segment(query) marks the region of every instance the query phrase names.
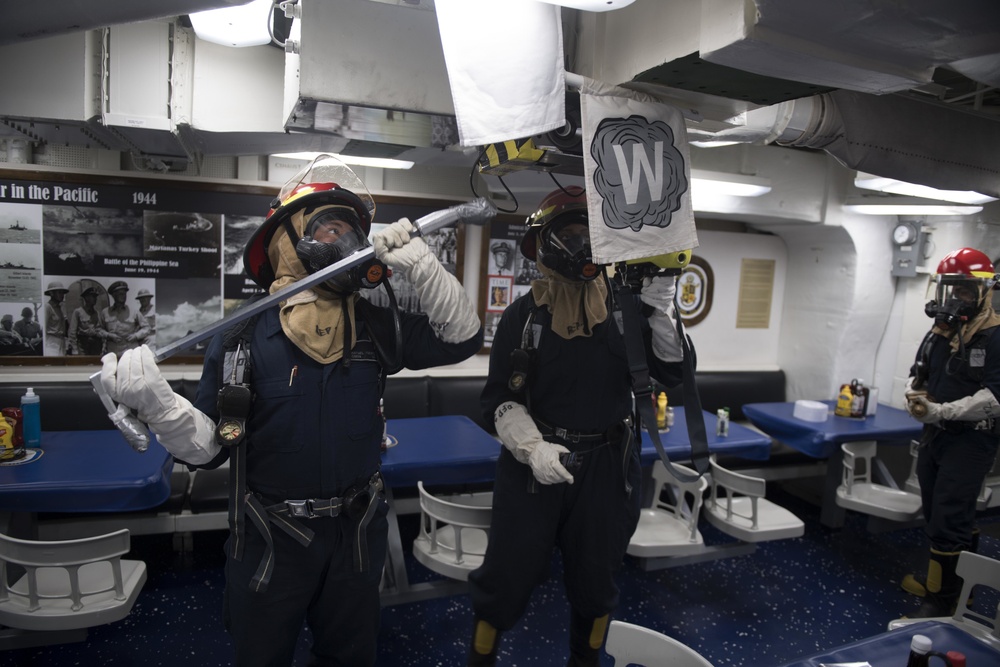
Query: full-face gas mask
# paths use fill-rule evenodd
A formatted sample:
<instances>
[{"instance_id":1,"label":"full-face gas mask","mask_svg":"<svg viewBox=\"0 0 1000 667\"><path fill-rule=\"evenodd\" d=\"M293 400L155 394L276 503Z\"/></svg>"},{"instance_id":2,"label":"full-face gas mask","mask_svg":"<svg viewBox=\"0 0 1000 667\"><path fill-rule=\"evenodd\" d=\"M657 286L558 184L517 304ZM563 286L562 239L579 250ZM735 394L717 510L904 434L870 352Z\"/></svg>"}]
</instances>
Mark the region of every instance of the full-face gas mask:
<instances>
[{"instance_id":1,"label":"full-face gas mask","mask_svg":"<svg viewBox=\"0 0 1000 667\"><path fill-rule=\"evenodd\" d=\"M363 231L358 216L350 207L335 205L312 211L306 211L305 215L310 215L304 226L304 234L295 244L296 255L309 273L315 273L342 260L371 245ZM386 279L388 273L384 264L374 256L369 260L335 276L325 283L330 288L340 293L347 293L376 287ZM295 238L294 226L289 218L284 223L291 238Z\"/></svg>"},{"instance_id":2,"label":"full-face gas mask","mask_svg":"<svg viewBox=\"0 0 1000 667\"><path fill-rule=\"evenodd\" d=\"M982 309L988 297L989 290L995 288L997 279L992 262L980 251L970 248L964 248L948 254L939 264L935 277L935 289L934 298L925 304L925 313L934 319L936 325L946 329L954 329L974 318Z\"/></svg>"},{"instance_id":3,"label":"full-face gas mask","mask_svg":"<svg viewBox=\"0 0 1000 667\"><path fill-rule=\"evenodd\" d=\"M538 211L528 218L528 230L521 242L521 253L529 259L534 260L568 279L582 281L591 281L599 275L600 267L593 261L585 194L583 188L572 188L567 190L558 190L551 193L543 200Z\"/></svg>"}]
</instances>

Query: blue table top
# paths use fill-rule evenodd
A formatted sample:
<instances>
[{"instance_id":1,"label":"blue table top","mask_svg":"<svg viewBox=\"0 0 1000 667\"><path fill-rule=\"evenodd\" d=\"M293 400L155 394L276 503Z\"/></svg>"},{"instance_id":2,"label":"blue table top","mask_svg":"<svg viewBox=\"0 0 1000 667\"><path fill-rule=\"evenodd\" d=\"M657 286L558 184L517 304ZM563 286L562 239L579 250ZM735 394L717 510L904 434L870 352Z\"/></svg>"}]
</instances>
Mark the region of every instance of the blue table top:
<instances>
[{"instance_id":1,"label":"blue table top","mask_svg":"<svg viewBox=\"0 0 1000 667\"><path fill-rule=\"evenodd\" d=\"M729 436L716 436L717 416L703 410L710 453L733 455L752 460L766 460L770 457L771 438L739 424L729 423ZM690 441L683 407L674 407L674 425L666 432L660 432L660 438L666 452L671 461L689 461L691 452ZM644 429L642 433L642 445L640 460L644 466L651 465L660 458L648 432Z\"/></svg>"},{"instance_id":2,"label":"blue table top","mask_svg":"<svg viewBox=\"0 0 1000 667\"><path fill-rule=\"evenodd\" d=\"M395 487L415 486L418 480L428 484L471 484L492 482L495 477L495 468L502 444L466 416L449 416L388 420L387 433L396 444L382 454L382 473L388 485ZM731 454L754 460L765 460L769 457L771 438L742 426L731 423L729 437L715 436L716 422L714 415L704 412L710 451L714 453ZM669 431L661 434L661 440L669 457L681 461L690 459L690 444L682 407L675 409L675 424ZM648 433L643 432L640 458L643 465L652 465L659 457Z\"/></svg>"},{"instance_id":3,"label":"blue table top","mask_svg":"<svg viewBox=\"0 0 1000 667\"><path fill-rule=\"evenodd\" d=\"M875 414L864 418L840 417L832 414L833 401L822 401L830 406L831 413L824 422L812 422L799 419L793 416L794 402L754 403L744 405L742 409L747 418L756 426L774 438L810 456L817 458L826 458L835 453L840 444L847 442L870 440L907 442L920 436L922 424L914 419L904 410L879 403Z\"/></svg>"},{"instance_id":4,"label":"blue table top","mask_svg":"<svg viewBox=\"0 0 1000 667\"><path fill-rule=\"evenodd\" d=\"M0 510L28 512L111 512L149 509L166 501L170 493L170 479L173 462L171 455L153 438L145 454L133 451L117 430L90 430L86 431L51 431L42 433L40 455L30 461L6 463L0 467Z\"/></svg>"},{"instance_id":5,"label":"blue table top","mask_svg":"<svg viewBox=\"0 0 1000 667\"><path fill-rule=\"evenodd\" d=\"M382 473L387 485L395 487L411 487L422 481L426 484L458 484L492 482L495 477L496 464L502 445L499 441L466 416L453 415L449 416L387 420L387 435L397 443L382 454Z\"/></svg>"},{"instance_id":6,"label":"blue table top","mask_svg":"<svg viewBox=\"0 0 1000 667\"><path fill-rule=\"evenodd\" d=\"M824 664L867 662L872 667L900 667L906 664L912 636L919 633L932 639L933 650L941 652L956 651L963 653L966 657L968 665L1000 665L1000 650L994 648L952 624L938 621L923 621L814 655L788 662L782 667L818 667ZM931 660L932 665L944 664L939 660Z\"/></svg>"}]
</instances>

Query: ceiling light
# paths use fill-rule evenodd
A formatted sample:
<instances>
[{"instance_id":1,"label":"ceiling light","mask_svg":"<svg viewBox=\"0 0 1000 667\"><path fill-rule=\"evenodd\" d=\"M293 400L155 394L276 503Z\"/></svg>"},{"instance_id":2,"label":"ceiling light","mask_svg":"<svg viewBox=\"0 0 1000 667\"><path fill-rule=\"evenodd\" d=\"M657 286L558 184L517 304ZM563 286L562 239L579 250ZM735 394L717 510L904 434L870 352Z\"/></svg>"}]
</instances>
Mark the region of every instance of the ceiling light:
<instances>
[{"instance_id":1,"label":"ceiling light","mask_svg":"<svg viewBox=\"0 0 1000 667\"><path fill-rule=\"evenodd\" d=\"M943 204L939 201L910 197L905 197L885 196L887 197L872 197L850 198L844 203L844 209L853 212L868 215L944 215L953 216L968 215L980 212L983 207L975 205Z\"/></svg>"},{"instance_id":2,"label":"ceiling light","mask_svg":"<svg viewBox=\"0 0 1000 667\"><path fill-rule=\"evenodd\" d=\"M594 12L604 12L619 9L632 4L635 0L537 0L549 4L553 4L568 8Z\"/></svg>"},{"instance_id":3,"label":"ceiling light","mask_svg":"<svg viewBox=\"0 0 1000 667\"><path fill-rule=\"evenodd\" d=\"M200 39L225 46L242 47L268 44L271 40L269 25L272 19L273 0L254 0L247 4L193 13L189 15L195 33Z\"/></svg>"},{"instance_id":4,"label":"ceiling light","mask_svg":"<svg viewBox=\"0 0 1000 667\"><path fill-rule=\"evenodd\" d=\"M280 153L272 154L271 157L301 160L307 162L312 160L321 155L330 155L344 163L350 165L372 167L388 169L409 169L414 166L414 162L410 161L388 158L381 158L314 152L296 152L292 153Z\"/></svg>"},{"instance_id":5,"label":"ceiling light","mask_svg":"<svg viewBox=\"0 0 1000 667\"><path fill-rule=\"evenodd\" d=\"M963 204L982 204L998 200L978 192L968 191L940 190L927 186L915 184L861 172L857 172L855 180L855 186L860 188L929 199L941 200Z\"/></svg>"},{"instance_id":6,"label":"ceiling light","mask_svg":"<svg viewBox=\"0 0 1000 667\"><path fill-rule=\"evenodd\" d=\"M756 197L766 194L771 191L771 185L769 180L764 178L741 174L718 172L696 169L691 169L692 196L721 196Z\"/></svg>"}]
</instances>

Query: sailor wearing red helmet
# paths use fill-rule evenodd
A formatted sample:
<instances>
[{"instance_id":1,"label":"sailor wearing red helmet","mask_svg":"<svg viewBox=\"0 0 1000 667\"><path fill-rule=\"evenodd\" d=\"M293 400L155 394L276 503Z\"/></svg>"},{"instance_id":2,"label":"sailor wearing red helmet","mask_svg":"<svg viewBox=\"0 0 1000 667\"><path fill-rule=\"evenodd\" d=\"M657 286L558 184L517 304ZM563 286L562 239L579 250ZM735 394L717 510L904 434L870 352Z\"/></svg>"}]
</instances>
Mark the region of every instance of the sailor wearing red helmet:
<instances>
[{"instance_id":1,"label":"sailor wearing red helmet","mask_svg":"<svg viewBox=\"0 0 1000 667\"><path fill-rule=\"evenodd\" d=\"M116 400L135 408L174 457L195 467L214 468L230 460L230 538L227 549L224 619L240 667L290 665L304 622L312 632L310 665L374 665L380 614L379 586L385 561L388 535L387 508L379 468L384 423L378 407L386 376L403 368L418 369L459 362L475 354L482 345L482 327L464 288L433 255L421 238L410 239L411 223L403 218L374 237L375 259L299 293L216 337L208 347L195 404L171 392L147 346L103 359L102 382ZM375 203L351 170L331 156L320 156L283 186L270 214L245 247L244 266L250 278L272 293L365 248ZM404 274L414 285L425 314L416 315L373 305L358 290L380 284L387 265Z\"/></svg>"},{"instance_id":2,"label":"sailor wearing red helmet","mask_svg":"<svg viewBox=\"0 0 1000 667\"><path fill-rule=\"evenodd\" d=\"M973 248L963 248L947 254L938 265L935 277L935 297L924 309L935 321L919 350L907 388L907 408L911 415L925 424L920 442L917 471L930 550L926 576L908 574L901 583L904 589L923 598L921 607L909 617L949 616L955 611L962 583L955 570L961 551L977 551L979 530L975 527L976 504L986 475L993 466L1000 442L1000 318L992 307L991 290L997 289L998 279L992 262L984 253Z\"/></svg>"}]
</instances>

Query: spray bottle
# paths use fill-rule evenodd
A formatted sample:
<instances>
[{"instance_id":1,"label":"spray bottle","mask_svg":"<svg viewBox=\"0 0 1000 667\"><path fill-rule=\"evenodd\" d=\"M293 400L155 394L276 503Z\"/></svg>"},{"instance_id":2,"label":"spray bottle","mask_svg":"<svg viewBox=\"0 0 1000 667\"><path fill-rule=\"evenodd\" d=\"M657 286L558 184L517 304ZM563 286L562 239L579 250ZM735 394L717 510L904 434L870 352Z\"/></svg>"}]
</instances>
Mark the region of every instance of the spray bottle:
<instances>
[{"instance_id":1,"label":"spray bottle","mask_svg":"<svg viewBox=\"0 0 1000 667\"><path fill-rule=\"evenodd\" d=\"M40 448L41 440L40 407L40 399L38 395L33 392L33 388L28 387L26 392L21 398L21 407L23 423L22 431L24 439L24 446L27 448Z\"/></svg>"}]
</instances>

